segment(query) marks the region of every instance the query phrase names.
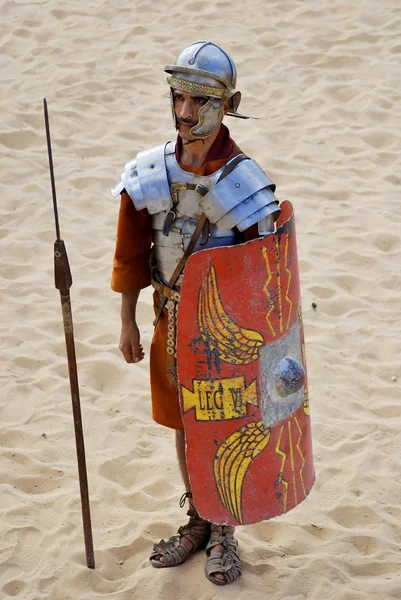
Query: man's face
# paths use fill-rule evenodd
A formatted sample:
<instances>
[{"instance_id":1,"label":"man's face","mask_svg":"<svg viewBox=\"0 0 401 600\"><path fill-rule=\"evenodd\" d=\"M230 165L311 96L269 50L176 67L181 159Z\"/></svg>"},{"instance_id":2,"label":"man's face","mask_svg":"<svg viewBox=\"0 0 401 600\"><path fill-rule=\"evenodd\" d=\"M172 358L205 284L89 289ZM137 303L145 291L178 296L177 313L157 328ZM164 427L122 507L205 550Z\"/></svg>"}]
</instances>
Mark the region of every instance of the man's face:
<instances>
[{"instance_id":1,"label":"man's face","mask_svg":"<svg viewBox=\"0 0 401 600\"><path fill-rule=\"evenodd\" d=\"M190 140L194 139L189 130L198 123L198 114L201 107L208 102L209 98L206 96L199 96L191 94L190 93L178 90L173 90L173 94L174 108L177 121L177 126L180 137L184 140Z\"/></svg>"}]
</instances>

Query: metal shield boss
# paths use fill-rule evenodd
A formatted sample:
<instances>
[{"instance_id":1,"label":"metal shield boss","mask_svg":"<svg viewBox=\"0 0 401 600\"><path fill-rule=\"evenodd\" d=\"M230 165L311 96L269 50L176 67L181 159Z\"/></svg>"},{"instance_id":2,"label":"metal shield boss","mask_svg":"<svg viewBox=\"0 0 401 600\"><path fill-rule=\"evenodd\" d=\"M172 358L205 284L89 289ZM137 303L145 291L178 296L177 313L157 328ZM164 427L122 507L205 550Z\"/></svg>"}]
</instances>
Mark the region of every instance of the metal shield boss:
<instances>
[{"instance_id":1,"label":"metal shield boss","mask_svg":"<svg viewBox=\"0 0 401 600\"><path fill-rule=\"evenodd\" d=\"M292 206L288 201L281 203L281 212L276 232L244 244L198 251L189 258L184 273L178 315L177 355L179 390L186 440L186 457L195 505L201 516L211 522L231 525L256 523L286 513L306 498L314 483L314 474L297 256L294 218Z\"/></svg>"}]
</instances>

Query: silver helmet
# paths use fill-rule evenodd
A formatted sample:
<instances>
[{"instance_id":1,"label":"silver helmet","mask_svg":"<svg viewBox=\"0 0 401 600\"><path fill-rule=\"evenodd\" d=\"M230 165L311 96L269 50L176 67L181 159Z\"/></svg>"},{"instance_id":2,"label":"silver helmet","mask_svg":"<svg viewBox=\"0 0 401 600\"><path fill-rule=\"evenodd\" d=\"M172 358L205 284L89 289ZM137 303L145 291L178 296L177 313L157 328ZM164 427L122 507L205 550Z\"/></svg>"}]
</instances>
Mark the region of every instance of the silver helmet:
<instances>
[{"instance_id":1,"label":"silver helmet","mask_svg":"<svg viewBox=\"0 0 401 600\"><path fill-rule=\"evenodd\" d=\"M236 70L233 60L219 45L208 41L198 41L183 50L178 57L174 65L167 65L164 71L170 74L167 79L171 89L171 102L173 118L176 129L178 125L174 107L173 90L179 90L208 97L208 101L200 107L198 114L198 123L190 129L190 134L195 139L202 139L214 133L220 126L224 116L224 104L226 99L231 99L231 106L227 115L243 117L237 111L241 98L241 93L235 89L236 85Z\"/></svg>"}]
</instances>

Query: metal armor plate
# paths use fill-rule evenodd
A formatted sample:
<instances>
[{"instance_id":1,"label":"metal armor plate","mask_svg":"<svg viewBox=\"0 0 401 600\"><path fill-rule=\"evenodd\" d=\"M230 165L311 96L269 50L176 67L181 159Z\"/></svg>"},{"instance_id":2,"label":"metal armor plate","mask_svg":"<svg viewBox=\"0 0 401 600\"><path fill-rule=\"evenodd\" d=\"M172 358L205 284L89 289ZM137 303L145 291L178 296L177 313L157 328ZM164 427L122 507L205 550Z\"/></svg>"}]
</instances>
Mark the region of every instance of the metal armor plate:
<instances>
[{"instance_id":1,"label":"metal armor plate","mask_svg":"<svg viewBox=\"0 0 401 600\"><path fill-rule=\"evenodd\" d=\"M178 215L199 218L203 211L211 223L216 225L224 233L235 227L241 232L272 214L276 220L279 212L278 201L274 194L275 186L253 159L248 159L241 162L225 177L218 182L224 167L209 176L201 176L182 170L175 157L175 142L168 143L139 153L136 158L127 163L121 177L121 181L111 192L116 197L125 189L131 198L137 210L147 209L151 215L157 215L172 208L172 202L170 185L175 183L200 184L210 190L204 196L193 190L183 189L178 192L179 201Z\"/></svg>"},{"instance_id":2,"label":"metal armor plate","mask_svg":"<svg viewBox=\"0 0 401 600\"><path fill-rule=\"evenodd\" d=\"M217 223L222 230L226 230L236 226L239 230L243 231L269 214L278 213L278 199L273 195L276 187L254 160L248 158L241 162L225 177L220 181L203 197L199 203L203 211L212 223Z\"/></svg>"},{"instance_id":3,"label":"metal armor plate","mask_svg":"<svg viewBox=\"0 0 401 600\"><path fill-rule=\"evenodd\" d=\"M184 272L178 314L177 357L180 400L186 436L186 457L195 504L201 516L211 522L232 525L253 523L286 513L306 498L314 483L314 477L309 410L294 219L291 203L284 201L276 232L241 245L210 249L197 252L189 258Z\"/></svg>"}]
</instances>

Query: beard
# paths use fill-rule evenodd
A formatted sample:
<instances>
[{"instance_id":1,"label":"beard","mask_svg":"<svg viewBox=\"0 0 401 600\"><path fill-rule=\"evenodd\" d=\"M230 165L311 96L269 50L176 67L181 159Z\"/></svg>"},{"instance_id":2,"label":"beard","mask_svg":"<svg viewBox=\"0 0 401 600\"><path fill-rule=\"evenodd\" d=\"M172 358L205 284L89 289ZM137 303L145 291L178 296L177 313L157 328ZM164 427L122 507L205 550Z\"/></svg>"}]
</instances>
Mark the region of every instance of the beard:
<instances>
[{"instance_id":1,"label":"beard","mask_svg":"<svg viewBox=\"0 0 401 600\"><path fill-rule=\"evenodd\" d=\"M177 129L180 136L183 140L193 141L197 140L192 136L190 132L191 128L195 126L196 124L197 123L189 122L185 122L179 121L177 124Z\"/></svg>"}]
</instances>

